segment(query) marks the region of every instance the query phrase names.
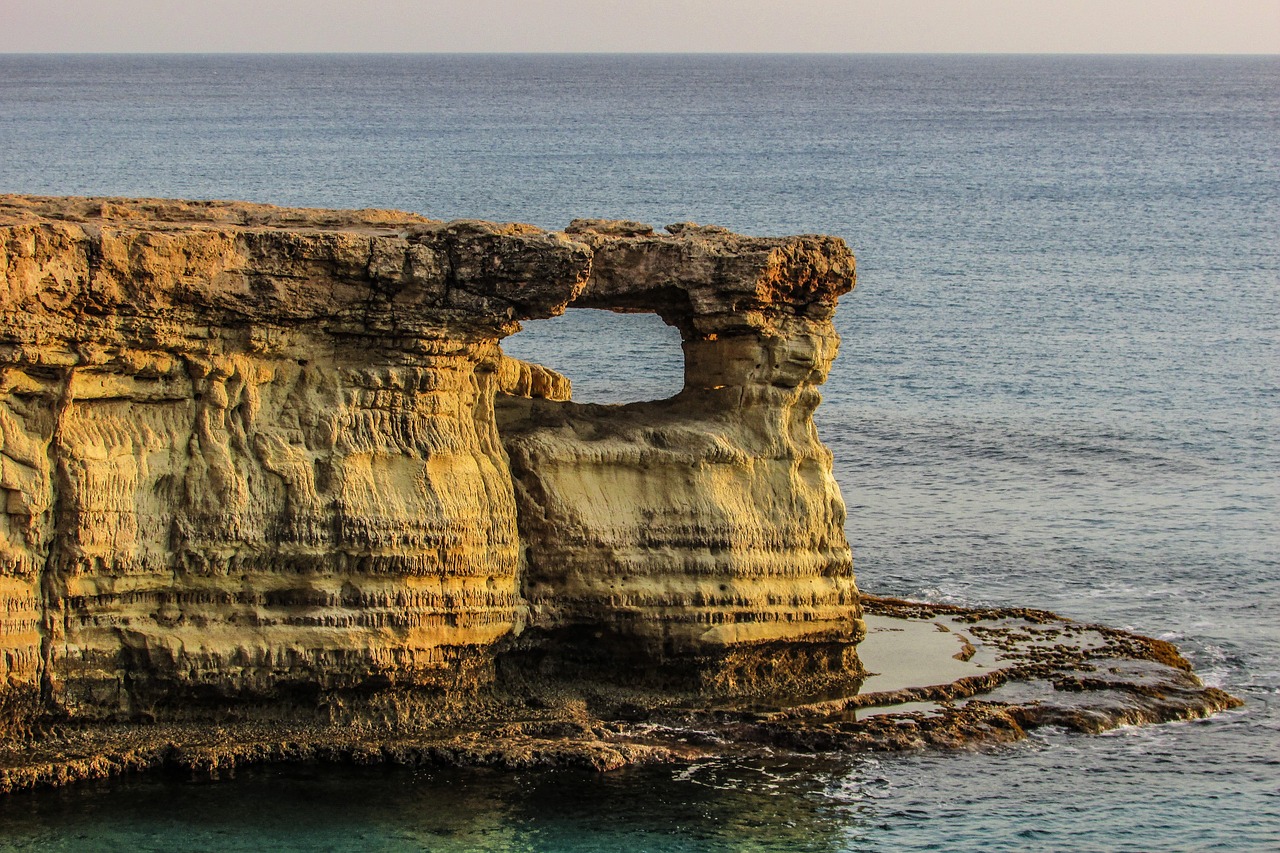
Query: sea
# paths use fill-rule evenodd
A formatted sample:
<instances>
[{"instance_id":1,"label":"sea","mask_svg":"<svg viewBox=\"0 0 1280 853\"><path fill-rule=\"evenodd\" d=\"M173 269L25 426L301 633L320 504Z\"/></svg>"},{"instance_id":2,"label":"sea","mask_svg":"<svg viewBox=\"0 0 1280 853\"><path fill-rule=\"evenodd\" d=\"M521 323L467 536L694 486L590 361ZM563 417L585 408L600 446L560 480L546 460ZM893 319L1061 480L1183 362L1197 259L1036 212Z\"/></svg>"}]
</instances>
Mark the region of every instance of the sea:
<instances>
[{"instance_id":1,"label":"sea","mask_svg":"<svg viewBox=\"0 0 1280 853\"><path fill-rule=\"evenodd\" d=\"M844 494L860 587L872 593L962 605L1030 605L1176 642L1204 680L1244 699L1244 707L1206 720L1085 735L1045 729L1012 746L888 755L773 755L606 773L296 767L245 769L231 782L147 776L11 796L0 802L0 848L24 850L837 851L1175 851L1280 849L1280 59L1276 56L583 55L0 55L0 192L233 199L301 206L398 208L442 219L479 218L562 228L577 216L718 224L748 234L830 233L844 237L859 258L859 281L835 317L843 344L816 417ZM509 337L506 350L569 374L580 399L602 402L665 398L681 387L679 338L655 317L574 310Z\"/></svg>"}]
</instances>

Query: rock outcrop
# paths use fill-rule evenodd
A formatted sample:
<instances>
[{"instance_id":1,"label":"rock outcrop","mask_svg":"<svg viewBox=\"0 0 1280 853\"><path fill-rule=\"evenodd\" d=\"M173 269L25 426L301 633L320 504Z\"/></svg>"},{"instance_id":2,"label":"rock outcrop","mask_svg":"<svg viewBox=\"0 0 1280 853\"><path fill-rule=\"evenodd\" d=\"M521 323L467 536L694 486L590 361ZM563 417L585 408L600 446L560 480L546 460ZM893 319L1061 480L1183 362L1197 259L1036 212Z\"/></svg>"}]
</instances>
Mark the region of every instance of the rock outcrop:
<instances>
[{"instance_id":1,"label":"rock outcrop","mask_svg":"<svg viewBox=\"0 0 1280 853\"><path fill-rule=\"evenodd\" d=\"M672 235L658 236L630 223L574 221L567 232L592 248L592 274L572 305L656 313L682 333L685 362L685 389L670 400L621 406L578 405L568 400L500 398L497 418L511 462L527 559L525 593L539 631L563 639L559 657L644 670L678 686L682 675L696 675L697 688L715 693L804 692L819 682L838 683L859 672L854 646L864 633L843 525L846 510L831 471L831 455L818 437L811 417L839 342L831 322L836 297L853 285L853 261L840 240L823 237L764 239L742 237L713 227L669 226Z\"/></svg>"},{"instance_id":2,"label":"rock outcrop","mask_svg":"<svg viewBox=\"0 0 1280 853\"><path fill-rule=\"evenodd\" d=\"M1171 644L1026 608L974 609L867 597L862 598L869 633L858 654L872 670L857 693L840 692L809 702L722 699L710 702L632 689L633 702L608 708L585 701L581 681L562 691L546 679L535 692L500 703L473 703L462 726L417 719L400 724L320 724L302 719L218 719L216 726L197 721L63 726L34 741L0 744L0 794L161 769L195 780L234 778L238 767L264 763L295 762L423 767L472 766L518 770L567 767L600 770L657 762L776 760L778 754L905 751L1011 743L1044 726L1090 734L1117 727L1197 719L1240 706L1240 701L1218 689L1203 686Z\"/></svg>"},{"instance_id":3,"label":"rock outcrop","mask_svg":"<svg viewBox=\"0 0 1280 853\"><path fill-rule=\"evenodd\" d=\"M838 343L831 321L837 298L854 285L853 257L834 237L747 238L714 228L671 226L663 236L631 223L578 221L563 233L472 221L441 223L398 212L295 210L247 204L0 196L0 540L0 703L12 734L42 719L187 719L249 706L267 714L327 713L381 696L431 695L448 705L506 678L594 678L649 683L699 696L802 695L861 677L855 646L864 634L839 491L810 417ZM527 321L579 306L656 313L683 334L686 388L672 400L608 407L573 404L565 377L503 356L500 342Z\"/></svg>"},{"instance_id":4,"label":"rock outcrop","mask_svg":"<svg viewBox=\"0 0 1280 853\"><path fill-rule=\"evenodd\" d=\"M752 238L698 225L669 226L665 235L633 222L577 221L562 233L472 221L440 223L397 212L293 210L246 204L0 196L0 747L0 793L163 767L215 778L245 763L303 760L601 769L781 747L801 751L909 749L1011 740L1045 724L1083 731L1204 716L1240 703L1201 682L1169 644L1025 609L979 611L859 596L843 531L844 507L811 417L838 343L831 321L837 298L854 285L854 262L843 242L830 237ZM655 313L683 335L685 388L672 399L615 406L575 404L565 376L503 355L500 342L527 321L578 306Z\"/></svg>"}]
</instances>

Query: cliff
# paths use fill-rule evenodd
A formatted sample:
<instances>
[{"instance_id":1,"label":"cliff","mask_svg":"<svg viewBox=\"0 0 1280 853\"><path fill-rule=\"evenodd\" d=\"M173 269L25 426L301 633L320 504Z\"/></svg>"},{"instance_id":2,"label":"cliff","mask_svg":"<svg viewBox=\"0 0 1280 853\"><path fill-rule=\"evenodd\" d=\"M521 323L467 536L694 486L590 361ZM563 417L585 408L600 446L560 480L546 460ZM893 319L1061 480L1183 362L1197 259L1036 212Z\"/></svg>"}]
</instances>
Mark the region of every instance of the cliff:
<instances>
[{"instance_id":1,"label":"cliff","mask_svg":"<svg viewBox=\"0 0 1280 853\"><path fill-rule=\"evenodd\" d=\"M865 632L843 526L844 508L811 416L838 342L831 321L837 298L854 285L854 260L841 240L827 237L747 238L714 228L673 225L665 235L631 223L578 221L563 233L481 222L437 222L398 212L295 210L248 204L0 196L0 489L0 675L10 727L21 732L40 720L189 719L249 706L266 715L361 713L381 695L451 706L505 678L610 679L703 696L806 693L859 680L856 644ZM500 342L527 321L579 306L655 313L682 332L686 387L673 399L619 407L575 405L563 376L503 356Z\"/></svg>"},{"instance_id":2,"label":"cliff","mask_svg":"<svg viewBox=\"0 0 1280 853\"><path fill-rule=\"evenodd\" d=\"M1027 609L975 610L860 597L843 531L844 507L811 417L838 344L832 321L837 298L854 286L853 256L833 237L749 238L706 226L668 226L666 235L627 221L576 221L561 234L521 225L434 221L396 212L294 210L247 204L0 196L0 763L0 793L165 766L214 777L242 763L297 760L606 768L759 749L884 750L1011 740L1045 724L1083 730L1205 716L1240 703L1199 681L1170 644ZM683 336L685 388L671 399L609 407L574 403L566 377L504 355L500 343L527 321L578 307L655 313Z\"/></svg>"}]
</instances>

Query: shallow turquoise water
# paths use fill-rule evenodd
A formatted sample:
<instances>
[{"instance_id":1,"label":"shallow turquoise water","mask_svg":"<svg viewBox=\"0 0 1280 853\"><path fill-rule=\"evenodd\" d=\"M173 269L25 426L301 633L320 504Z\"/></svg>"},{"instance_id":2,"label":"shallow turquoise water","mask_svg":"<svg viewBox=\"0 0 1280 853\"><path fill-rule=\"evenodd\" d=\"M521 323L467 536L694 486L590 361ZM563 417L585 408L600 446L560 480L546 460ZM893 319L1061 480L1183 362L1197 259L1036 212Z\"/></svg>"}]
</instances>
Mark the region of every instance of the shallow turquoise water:
<instances>
[{"instance_id":1,"label":"shallow turquoise water","mask_svg":"<svg viewBox=\"0 0 1280 853\"><path fill-rule=\"evenodd\" d=\"M832 232L846 237L860 259L860 284L836 316L844 342L818 417L845 493L860 582L868 591L954 602L1034 605L1175 640L1207 679L1247 699L1246 708L1206 721L1087 738L1048 732L1015 746L971 754L801 759L592 775L257 771L221 786L149 779L10 798L0 806L1 843L58 849L295 849L726 850L1145 850L1272 849L1280 833L1280 446L1280 61L1274 58L996 57L0 57L0 189L19 192L240 198L284 204L397 207L441 217L516 219L559 228L578 215L711 222L749 233ZM568 372L585 399L656 399L679 388L679 346L657 319L574 312L509 339L508 350Z\"/></svg>"}]
</instances>

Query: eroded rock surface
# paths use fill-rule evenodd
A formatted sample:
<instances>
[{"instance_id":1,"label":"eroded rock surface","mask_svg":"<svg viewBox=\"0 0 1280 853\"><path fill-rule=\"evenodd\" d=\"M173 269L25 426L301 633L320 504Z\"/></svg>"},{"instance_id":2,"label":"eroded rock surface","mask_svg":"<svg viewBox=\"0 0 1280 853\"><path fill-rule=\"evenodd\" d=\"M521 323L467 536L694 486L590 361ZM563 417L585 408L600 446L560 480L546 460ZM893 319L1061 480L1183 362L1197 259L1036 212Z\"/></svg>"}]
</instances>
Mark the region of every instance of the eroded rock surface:
<instances>
[{"instance_id":1,"label":"eroded rock surface","mask_svg":"<svg viewBox=\"0 0 1280 853\"><path fill-rule=\"evenodd\" d=\"M796 750L901 749L1012 739L1041 724L1081 729L1199 717L1239 703L1199 682L1170 645L1033 611L978 611L859 597L843 526L845 509L811 417L839 342L831 322L837 298L854 286L854 258L831 237L750 238L696 225L669 226L665 235L633 222L576 221L563 233L481 222L440 223L397 212L295 210L236 203L0 196L0 734L0 793L163 766L215 777L244 763L298 760L605 768L780 746ZM565 376L503 355L500 342L527 321L578 306L655 313L682 333L686 386L672 399L616 406L577 405Z\"/></svg>"},{"instance_id":2,"label":"eroded rock surface","mask_svg":"<svg viewBox=\"0 0 1280 853\"><path fill-rule=\"evenodd\" d=\"M721 694L802 692L855 679L860 672L854 648L864 631L844 528L845 506L831 472L831 454L819 439L811 417L839 343L831 322L837 297L853 286L853 258L836 238L756 239L698 226L668 226L674 236L655 236L629 223L576 221L568 231L593 249L592 273L574 306L655 312L682 333L686 387L671 400L618 406L579 405L564 399L499 399L498 420L511 461L527 563L525 590L538 631L558 641L561 658L645 670L673 684L692 674L699 688Z\"/></svg>"},{"instance_id":3,"label":"eroded rock surface","mask_svg":"<svg viewBox=\"0 0 1280 853\"><path fill-rule=\"evenodd\" d=\"M798 704L756 697L707 703L615 681L610 692L586 682L538 681L523 697L511 691L504 700L472 704L464 725L441 726L415 719L399 726L319 724L298 719L219 721L218 725L183 723L65 727L34 743L0 746L0 793L164 768L198 779L234 778L236 767L267 762L299 761L420 766L458 765L519 769L571 767L607 770L633 764L727 757L752 761L779 753L898 751L1008 743L1046 725L1089 734L1120 726L1198 719L1241 704L1221 690L1204 687L1170 644L1027 609L968 609L868 597L863 600L871 629L860 650L872 672L861 691Z\"/></svg>"},{"instance_id":4,"label":"eroded rock surface","mask_svg":"<svg viewBox=\"0 0 1280 853\"><path fill-rule=\"evenodd\" d=\"M838 342L830 321L837 297L853 286L853 259L841 240L823 237L760 239L687 225L660 236L632 223L577 222L562 235L519 225L433 221L395 212L292 210L250 204L0 196L0 479L7 503L0 521L0 666L11 727L30 717L163 718L237 702L331 709L353 696L426 688L453 699L491 683L499 657L551 674L610 666L609 675L664 680L698 693L810 688L859 677L855 643L863 635L840 495L810 416ZM504 357L499 343L526 319L554 316L572 305L658 313L686 339L687 388L673 400L625 407L585 407L570 403L568 381L549 370ZM785 678L769 670L786 659Z\"/></svg>"}]
</instances>

